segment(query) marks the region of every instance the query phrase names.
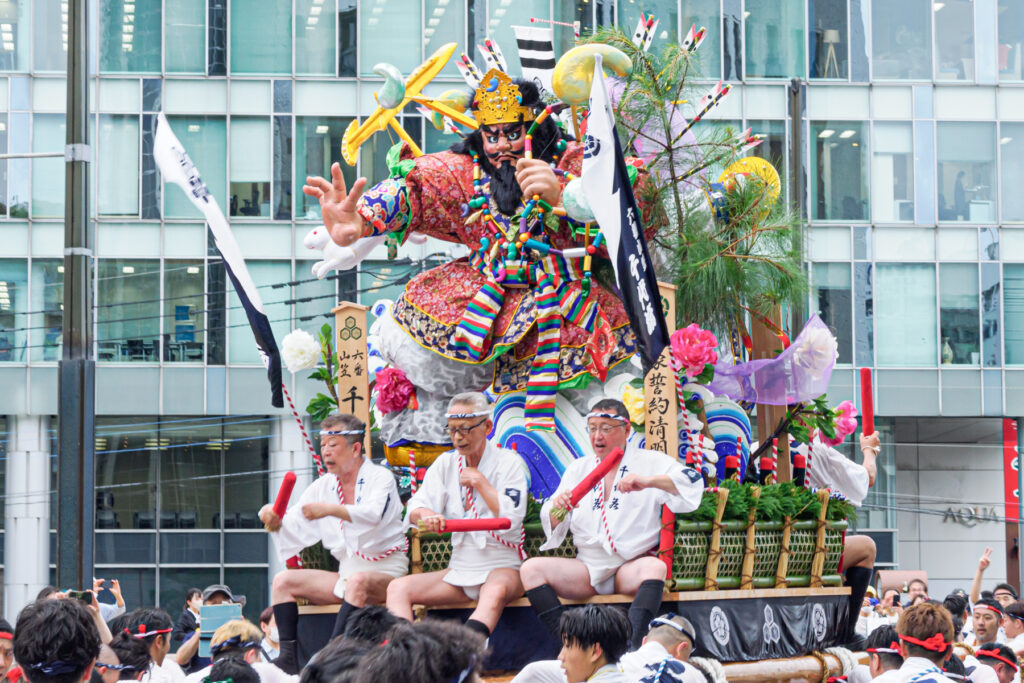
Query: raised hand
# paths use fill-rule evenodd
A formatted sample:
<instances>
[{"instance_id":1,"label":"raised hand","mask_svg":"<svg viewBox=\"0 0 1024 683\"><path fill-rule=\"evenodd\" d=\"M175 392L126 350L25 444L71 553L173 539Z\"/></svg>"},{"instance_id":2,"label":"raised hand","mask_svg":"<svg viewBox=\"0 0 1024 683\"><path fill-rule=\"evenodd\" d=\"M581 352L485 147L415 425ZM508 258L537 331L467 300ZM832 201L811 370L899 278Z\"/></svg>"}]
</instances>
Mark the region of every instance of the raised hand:
<instances>
[{"instance_id":1,"label":"raised hand","mask_svg":"<svg viewBox=\"0 0 1024 683\"><path fill-rule=\"evenodd\" d=\"M994 550L990 547L987 546L979 560L978 565L978 569L983 572L989 567L991 560L991 555Z\"/></svg>"},{"instance_id":2,"label":"raised hand","mask_svg":"<svg viewBox=\"0 0 1024 683\"><path fill-rule=\"evenodd\" d=\"M357 211L357 202L363 191L367 182L366 178L359 178L348 192L339 162L331 165L331 181L319 176L308 176L302 191L307 195L318 199L324 224L331 236L332 241L342 246L349 246L361 237L363 232L363 220Z\"/></svg>"},{"instance_id":3,"label":"raised hand","mask_svg":"<svg viewBox=\"0 0 1024 683\"><path fill-rule=\"evenodd\" d=\"M273 506L268 504L263 507L259 512L258 516L267 531L272 532L278 531L282 525L282 519L274 511Z\"/></svg>"}]
</instances>

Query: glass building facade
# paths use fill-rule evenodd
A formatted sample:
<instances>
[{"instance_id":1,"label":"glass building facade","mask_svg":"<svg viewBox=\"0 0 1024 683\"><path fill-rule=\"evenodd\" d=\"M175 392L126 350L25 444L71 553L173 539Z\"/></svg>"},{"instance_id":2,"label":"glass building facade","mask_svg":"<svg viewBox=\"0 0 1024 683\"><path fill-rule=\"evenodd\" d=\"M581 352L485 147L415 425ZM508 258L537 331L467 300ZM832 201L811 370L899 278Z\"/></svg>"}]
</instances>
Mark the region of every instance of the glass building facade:
<instances>
[{"instance_id":1,"label":"glass building facade","mask_svg":"<svg viewBox=\"0 0 1024 683\"><path fill-rule=\"evenodd\" d=\"M372 69L383 60L408 73L443 44L455 41L462 48L497 39L514 72L519 64L512 26L553 20L556 54L573 46L573 21L582 31L617 22L630 31L643 11L660 19L652 49L685 35L692 23L709 29L699 54L701 80L733 82L735 91L703 126L751 127L767 139L754 153L773 159L785 177L801 176L804 196L789 197L807 216L808 311L818 311L839 339L839 361L830 394L836 400L856 396L855 367L875 367L879 426L895 450L942 435L926 426L953 416L979 421L1024 415L1024 172L1024 5L1017 0L476 0L93 0L91 7L92 211L95 253L95 349L97 370L97 566L130 581L137 600L177 611L187 585L226 580L266 602L270 569L265 536L252 526L256 490L265 500L272 473L267 447L273 424L289 416L267 412L266 379L244 317L199 215L177 188L163 185L152 156L155 115L163 111L232 223L279 339L295 327L316 331L338 299L388 299L422 264L374 253L357 271L318 281L309 272L318 255L302 247L303 236L320 222L318 205L300 192L306 175L327 174L348 123L371 112L381 80ZM56 363L61 354L64 171L61 159L0 159L0 384L0 457L12 449L18 420L56 414ZM64 143L67 3L60 0L0 0L0 153L61 151ZM885 461L860 526L899 531L888 562L905 566L897 549L906 547L897 458ZM341 163L347 180L386 175L385 153L394 140L381 132L361 149L357 168ZM410 108L400 116L404 127L429 152L452 144ZM450 63L427 91L436 94L462 81ZM291 388L300 407L317 388L301 377ZM798 119L790 113L790 79L800 80ZM430 242L412 257L448 253L450 246Z\"/></svg>"}]
</instances>

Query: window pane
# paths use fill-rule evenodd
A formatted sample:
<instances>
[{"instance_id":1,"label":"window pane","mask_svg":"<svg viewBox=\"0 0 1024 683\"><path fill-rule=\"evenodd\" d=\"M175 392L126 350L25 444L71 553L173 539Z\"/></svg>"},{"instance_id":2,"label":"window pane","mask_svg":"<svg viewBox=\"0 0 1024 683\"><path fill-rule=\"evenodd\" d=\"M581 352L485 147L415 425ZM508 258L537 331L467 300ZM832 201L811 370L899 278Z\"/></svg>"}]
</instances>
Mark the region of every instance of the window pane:
<instances>
[{"instance_id":1,"label":"window pane","mask_svg":"<svg viewBox=\"0 0 1024 683\"><path fill-rule=\"evenodd\" d=\"M268 554L268 535L263 530L254 533L236 532L225 532L224 537L224 561L229 564L242 563L262 564L267 562Z\"/></svg>"},{"instance_id":2,"label":"window pane","mask_svg":"<svg viewBox=\"0 0 1024 683\"><path fill-rule=\"evenodd\" d=\"M940 323L942 340L940 352L940 360L943 365L980 365L979 304L978 268L976 264L945 263L940 265Z\"/></svg>"},{"instance_id":3,"label":"window pane","mask_svg":"<svg viewBox=\"0 0 1024 683\"><path fill-rule=\"evenodd\" d=\"M271 127L269 118L234 117L231 123L230 216L270 217L271 143Z\"/></svg>"},{"instance_id":4,"label":"window pane","mask_svg":"<svg viewBox=\"0 0 1024 683\"><path fill-rule=\"evenodd\" d=\"M65 163L62 158L41 158L32 160L32 217L64 217L64 187ZM33 114L33 133L32 152L57 152L63 150L66 143L65 120L63 114Z\"/></svg>"},{"instance_id":5,"label":"window pane","mask_svg":"<svg viewBox=\"0 0 1024 683\"><path fill-rule=\"evenodd\" d=\"M165 69L169 72L203 74L206 69L206 19L207 9L205 0L176 0L164 4L164 13L166 41L165 46Z\"/></svg>"},{"instance_id":6,"label":"window pane","mask_svg":"<svg viewBox=\"0 0 1024 683\"><path fill-rule=\"evenodd\" d=\"M139 212L139 160L140 150L139 119L138 115L99 115L98 186L98 210L101 215L137 216Z\"/></svg>"},{"instance_id":7,"label":"window pane","mask_svg":"<svg viewBox=\"0 0 1024 683\"><path fill-rule=\"evenodd\" d=\"M167 117L171 128L189 154L210 192L223 207L224 199L227 195L226 180L226 142L225 121L223 117L185 116ZM170 218L199 218L203 215L194 208L185 193L178 187L165 183L163 188L165 217Z\"/></svg>"},{"instance_id":8,"label":"window pane","mask_svg":"<svg viewBox=\"0 0 1024 683\"><path fill-rule=\"evenodd\" d=\"M805 73L804 32L804 3L800 0L746 0L745 44L746 50L746 78L780 78L803 77Z\"/></svg>"},{"instance_id":9,"label":"window pane","mask_svg":"<svg viewBox=\"0 0 1024 683\"><path fill-rule=\"evenodd\" d=\"M679 15L678 7L680 3L673 0L641 0L635 3L619 2L618 7L619 14L618 24L627 34L631 36L638 24L641 12L649 15L653 14L655 20L659 21L650 49L655 54L660 53L661 49L666 43L678 41L677 31ZM547 16L546 7L541 12L532 16ZM684 33L689 30L689 24L684 27ZM701 53L706 48L702 44ZM496 15L492 11L492 18Z\"/></svg>"},{"instance_id":10,"label":"window pane","mask_svg":"<svg viewBox=\"0 0 1024 683\"><path fill-rule=\"evenodd\" d=\"M63 273L64 269L61 259L32 259L32 270L31 313L29 317L31 356L32 361L55 361L61 359L62 338Z\"/></svg>"},{"instance_id":11,"label":"window pane","mask_svg":"<svg viewBox=\"0 0 1024 683\"><path fill-rule=\"evenodd\" d=\"M100 68L102 72L138 72L159 73L161 69L161 0L136 0L132 3L126 3L121 0L100 0Z\"/></svg>"},{"instance_id":12,"label":"window pane","mask_svg":"<svg viewBox=\"0 0 1024 683\"><path fill-rule=\"evenodd\" d=\"M166 260L165 265L165 292L163 317L165 321L164 361L172 361L201 363L203 359L204 322L203 301L205 275L202 260L189 261L183 260Z\"/></svg>"},{"instance_id":13,"label":"window pane","mask_svg":"<svg viewBox=\"0 0 1024 683\"><path fill-rule=\"evenodd\" d=\"M871 185L873 199L872 204L872 217L875 222L914 221L913 138L911 123L876 122L874 126Z\"/></svg>"},{"instance_id":14,"label":"window pane","mask_svg":"<svg viewBox=\"0 0 1024 683\"><path fill-rule=\"evenodd\" d=\"M812 158L812 215L818 220L868 220L867 160L864 142L866 127L864 123L848 121L811 122L810 131L814 146Z\"/></svg>"},{"instance_id":15,"label":"window pane","mask_svg":"<svg viewBox=\"0 0 1024 683\"><path fill-rule=\"evenodd\" d=\"M108 533L98 532L95 537L96 546L95 551L97 564L117 564L130 557L134 563L152 564L156 563L156 534L148 532L132 533ZM115 510L108 508L106 502L112 494L106 493L97 497L96 524L99 529L116 529L121 522L117 517Z\"/></svg>"},{"instance_id":16,"label":"window pane","mask_svg":"<svg viewBox=\"0 0 1024 683\"><path fill-rule=\"evenodd\" d=\"M722 19L723 51L724 56L723 67L723 80L739 80L743 78L742 36L743 17L742 0L723 0L723 15Z\"/></svg>"},{"instance_id":17,"label":"window pane","mask_svg":"<svg viewBox=\"0 0 1024 683\"><path fill-rule=\"evenodd\" d=\"M35 0L31 3L34 17L34 36L44 36L48 38L33 41L33 71L65 72L67 64L67 13L62 14L62 0ZM57 35L62 35L62 40L55 39Z\"/></svg>"},{"instance_id":18,"label":"window pane","mask_svg":"<svg viewBox=\"0 0 1024 683\"><path fill-rule=\"evenodd\" d=\"M186 592L191 588L202 590L209 585L220 583L220 569L215 567L198 569L178 568L160 569L160 594L159 603L160 607L169 613L176 622L178 617L185 608L185 602Z\"/></svg>"},{"instance_id":19,"label":"window pane","mask_svg":"<svg viewBox=\"0 0 1024 683\"><path fill-rule=\"evenodd\" d=\"M680 30L682 34L681 38L685 38L691 26L695 26L699 29L703 27L707 28L703 42L695 54L699 60L698 71L700 77L714 80L721 77L721 33L719 29L722 25L720 4L720 0L693 0L683 4Z\"/></svg>"},{"instance_id":20,"label":"window pane","mask_svg":"<svg viewBox=\"0 0 1024 683\"><path fill-rule=\"evenodd\" d=\"M316 336L323 324L328 323L333 324L333 314L329 314L329 310L339 301L338 294L338 279L327 279L302 282L309 279L312 273L311 268L317 261L302 261L296 260L296 279L302 283L295 286L295 328L304 330Z\"/></svg>"},{"instance_id":21,"label":"window pane","mask_svg":"<svg viewBox=\"0 0 1024 683\"><path fill-rule=\"evenodd\" d=\"M246 603L243 609L243 615L251 622L258 623L260 612L269 604L269 571L266 567L258 568L244 568L224 567L224 583L228 584L236 596L240 594L246 596Z\"/></svg>"},{"instance_id":22,"label":"window pane","mask_svg":"<svg viewBox=\"0 0 1024 683\"><path fill-rule=\"evenodd\" d=\"M425 0L424 6L426 26L423 31L423 40L426 58L446 43L455 42L461 45L465 45L465 34L466 0ZM445 66L439 75L459 76L454 57Z\"/></svg>"},{"instance_id":23,"label":"window pane","mask_svg":"<svg viewBox=\"0 0 1024 683\"><path fill-rule=\"evenodd\" d=\"M231 73L236 74L291 74L292 28L291 3L265 2L261 0L232 0L230 8Z\"/></svg>"},{"instance_id":24,"label":"window pane","mask_svg":"<svg viewBox=\"0 0 1024 683\"><path fill-rule=\"evenodd\" d=\"M159 260L148 260L99 259L97 263L97 359L117 362L154 362L160 358L160 287Z\"/></svg>"},{"instance_id":25,"label":"window pane","mask_svg":"<svg viewBox=\"0 0 1024 683\"><path fill-rule=\"evenodd\" d=\"M927 0L904 0L900 2L872 2L872 56L873 78L877 80L888 79L910 79L930 81L932 77L931 58L931 2Z\"/></svg>"},{"instance_id":26,"label":"window pane","mask_svg":"<svg viewBox=\"0 0 1024 683\"><path fill-rule=\"evenodd\" d=\"M818 314L836 336L838 343L838 363L852 363L852 296L850 263L814 263L813 268L812 306L816 306Z\"/></svg>"},{"instance_id":27,"label":"window pane","mask_svg":"<svg viewBox=\"0 0 1024 683\"><path fill-rule=\"evenodd\" d=\"M290 307L286 302L289 298L289 289L271 289L270 285L291 281L291 265L289 261L248 261L249 272L263 299L265 312L271 324L275 339L282 339L291 330ZM228 332L229 344L228 362L262 364L245 312L232 286L229 298Z\"/></svg>"},{"instance_id":28,"label":"window pane","mask_svg":"<svg viewBox=\"0 0 1024 683\"><path fill-rule=\"evenodd\" d=\"M357 0L337 0L338 12L338 76L356 77L357 49Z\"/></svg>"},{"instance_id":29,"label":"window pane","mask_svg":"<svg viewBox=\"0 0 1024 683\"><path fill-rule=\"evenodd\" d=\"M356 169L341 160L340 147L342 138L346 129L352 120L350 117L296 117L295 164L296 171L294 195L300 204L296 207L296 220L320 220L320 208L318 200L304 194L301 189L306 177L310 175L330 177L330 165L339 161L347 187L351 187L352 183L357 179ZM428 130L434 128L428 125Z\"/></svg>"},{"instance_id":30,"label":"window pane","mask_svg":"<svg viewBox=\"0 0 1024 683\"><path fill-rule=\"evenodd\" d=\"M935 44L936 80L975 80L974 47L974 17L975 5L973 0L946 0L933 3L935 22Z\"/></svg>"},{"instance_id":31,"label":"window pane","mask_svg":"<svg viewBox=\"0 0 1024 683\"><path fill-rule=\"evenodd\" d=\"M161 444L165 449L160 453L161 505L161 528L193 528L204 529L217 528L220 514L220 489L222 428L219 420L198 420L193 423L188 422L167 425L160 432Z\"/></svg>"},{"instance_id":32,"label":"window pane","mask_svg":"<svg viewBox=\"0 0 1024 683\"><path fill-rule=\"evenodd\" d=\"M1024 123L1007 123L1001 123L1000 144L1002 191L1001 193L1002 221L1024 221L1024 194L1018 190L1024 186Z\"/></svg>"},{"instance_id":33,"label":"window pane","mask_svg":"<svg viewBox=\"0 0 1024 683\"><path fill-rule=\"evenodd\" d=\"M1005 264L1004 271L1005 303L1004 301L1006 361L1010 365L1024 365L1024 264Z\"/></svg>"},{"instance_id":34,"label":"window pane","mask_svg":"<svg viewBox=\"0 0 1024 683\"><path fill-rule=\"evenodd\" d=\"M31 28L31 0L12 0L4 4L7 6L0 16L0 28L4 33L0 53L0 71L28 71Z\"/></svg>"},{"instance_id":35,"label":"window pane","mask_svg":"<svg viewBox=\"0 0 1024 683\"><path fill-rule=\"evenodd\" d=\"M808 37L810 73L810 78L832 78L847 79L849 74L848 62L849 44L847 0L812 0L808 5L808 18L811 31Z\"/></svg>"},{"instance_id":36,"label":"window pane","mask_svg":"<svg viewBox=\"0 0 1024 683\"><path fill-rule=\"evenodd\" d=\"M221 552L220 533L160 533L160 550L161 564L184 564L188 565L219 564L221 560ZM161 512L161 529L168 528L167 520L171 519L166 512Z\"/></svg>"},{"instance_id":37,"label":"window pane","mask_svg":"<svg viewBox=\"0 0 1024 683\"><path fill-rule=\"evenodd\" d=\"M9 212L11 218L27 218L29 210L29 195L30 161L26 159L12 159L8 166L9 190ZM30 126L29 114L24 112L18 112L9 114L9 149L11 153L22 152L29 152Z\"/></svg>"},{"instance_id":38,"label":"window pane","mask_svg":"<svg viewBox=\"0 0 1024 683\"><path fill-rule=\"evenodd\" d=\"M877 264L875 271L875 282L876 354L879 367L910 366L935 366L938 356L939 345L936 336L936 299L934 266L930 264Z\"/></svg>"},{"instance_id":39,"label":"window pane","mask_svg":"<svg viewBox=\"0 0 1024 683\"><path fill-rule=\"evenodd\" d=\"M1001 81L1018 81L1024 79L1024 4L1016 0L998 0L998 67Z\"/></svg>"},{"instance_id":40,"label":"window pane","mask_svg":"<svg viewBox=\"0 0 1024 683\"><path fill-rule=\"evenodd\" d=\"M223 444L225 469L224 490L225 521L236 520L235 528L250 529L262 528L257 515L258 508L252 506L252 500L268 500L268 483L270 420L253 417L239 417L225 419Z\"/></svg>"},{"instance_id":41,"label":"window pane","mask_svg":"<svg viewBox=\"0 0 1024 683\"><path fill-rule=\"evenodd\" d=\"M421 63L421 55L423 36L420 13L420 3L405 3L401 11L374 3L371 8L364 4L360 16L360 25L359 46L361 62L360 69L363 76L374 76L372 69L377 63L386 62L394 65L406 76ZM506 45L506 41L501 41L501 47L507 58L511 45ZM472 56L471 50L466 52Z\"/></svg>"},{"instance_id":42,"label":"window pane","mask_svg":"<svg viewBox=\"0 0 1024 683\"><path fill-rule=\"evenodd\" d=\"M991 223L996 222L995 203L995 123L937 122L937 138L939 221L949 220Z\"/></svg>"},{"instance_id":43,"label":"window pane","mask_svg":"<svg viewBox=\"0 0 1024 683\"><path fill-rule=\"evenodd\" d=\"M123 529L157 529L156 502L157 459L162 442L157 434L156 424L133 418L98 417L96 432L96 480L97 498L107 512L107 522Z\"/></svg>"},{"instance_id":44,"label":"window pane","mask_svg":"<svg viewBox=\"0 0 1024 683\"><path fill-rule=\"evenodd\" d=\"M334 3L321 0L295 0L296 26L295 72L300 75L335 75L335 18L333 12Z\"/></svg>"},{"instance_id":45,"label":"window pane","mask_svg":"<svg viewBox=\"0 0 1024 683\"><path fill-rule=\"evenodd\" d=\"M155 577L156 569L141 569L125 568L119 565L115 568L111 568L110 573L118 578L126 605L155 605L156 598Z\"/></svg>"},{"instance_id":46,"label":"window pane","mask_svg":"<svg viewBox=\"0 0 1024 683\"><path fill-rule=\"evenodd\" d=\"M28 296L27 261L23 259L0 259L0 362L13 361L23 363L27 361L26 349L28 320L25 314L28 309Z\"/></svg>"}]
</instances>

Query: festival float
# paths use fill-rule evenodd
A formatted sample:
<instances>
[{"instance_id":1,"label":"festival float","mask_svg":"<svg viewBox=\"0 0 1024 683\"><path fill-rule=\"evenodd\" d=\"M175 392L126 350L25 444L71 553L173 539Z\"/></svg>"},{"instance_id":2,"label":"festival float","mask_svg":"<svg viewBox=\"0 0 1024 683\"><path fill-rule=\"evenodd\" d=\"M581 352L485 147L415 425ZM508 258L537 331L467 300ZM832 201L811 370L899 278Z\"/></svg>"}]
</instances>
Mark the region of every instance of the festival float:
<instances>
[{"instance_id":1,"label":"festival float","mask_svg":"<svg viewBox=\"0 0 1024 683\"><path fill-rule=\"evenodd\" d=\"M500 47L489 39L480 46L484 68L462 52L455 62L467 85L431 98L423 92L458 49L447 44L406 77L390 64L374 67L386 81L376 94L378 109L346 130L340 155L354 166L361 143L384 130L398 138L387 159L391 175L366 192L359 210L371 229L347 248L332 242L324 226L310 232L305 245L324 251L314 275L355 267L376 245L430 237L466 246L469 254L415 276L398 300L374 303L375 323L367 328L367 307L342 301L317 339L298 330L283 341L289 370L308 369L327 387L306 409L315 420L340 407L369 423L402 487L414 491L435 458L451 447L443 428L447 398L464 390L484 390L494 399L494 441L518 452L528 469L532 497L523 540L525 555L575 556L571 537L554 550L541 551L540 502L552 494L566 465L589 449L584 417L595 400L618 398L629 407L633 439L685 461L705 482L703 501L691 514L664 513L658 555L669 569L662 609L688 617L697 628L696 660L717 680L770 680L847 674L855 660L843 647L849 590L841 586L840 563L851 504L828 490L805 487L806 446L814 437L834 445L856 430L856 410L847 402L833 409L824 396L836 357L836 339L816 315L800 326L784 323L783 311L806 294L799 253L800 221L780 200L781 181L771 162L745 154L761 141L749 131L703 130L698 125L731 92L729 85L695 86L696 58L706 30L693 27L684 41L650 52L657 21L643 15L634 35L601 27L543 70L534 59L521 73L535 82L547 104L526 131L525 157L545 152L560 182L560 202L500 195L501 178L490 177L470 146L425 155L395 119L410 104L457 144L466 132L524 107ZM559 651L524 598L509 604L490 640L489 670L513 671ZM441 535L409 531L412 572L447 568L453 534L464 531L457 519ZM303 661L326 642L338 606L302 606L298 638ZM587 160L620 147L615 177L600 179ZM315 546L292 560L295 566L330 568L332 557ZM600 132L595 95L608 98L618 133ZM431 617L466 619L472 603L430 608ZM553 44L550 30L531 27L533 45ZM866 433L872 431L869 387L862 403ZM284 511L293 477L285 481L276 505ZM592 601L630 603L627 596L606 595ZM322 469L308 435L305 440L321 474ZM754 414L761 442L752 440Z\"/></svg>"}]
</instances>

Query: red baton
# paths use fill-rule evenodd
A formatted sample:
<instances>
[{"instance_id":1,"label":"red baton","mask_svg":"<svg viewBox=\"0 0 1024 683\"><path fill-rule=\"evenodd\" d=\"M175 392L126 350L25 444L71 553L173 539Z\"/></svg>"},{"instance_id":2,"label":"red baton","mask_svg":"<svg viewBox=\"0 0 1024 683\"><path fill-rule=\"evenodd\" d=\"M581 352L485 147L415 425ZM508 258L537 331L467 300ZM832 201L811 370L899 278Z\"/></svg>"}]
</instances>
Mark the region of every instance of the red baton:
<instances>
[{"instance_id":1,"label":"red baton","mask_svg":"<svg viewBox=\"0 0 1024 683\"><path fill-rule=\"evenodd\" d=\"M441 529L442 533L455 532L490 531L507 530L511 528L511 521L507 518L481 518L479 519L457 519L443 520Z\"/></svg>"},{"instance_id":2,"label":"red baton","mask_svg":"<svg viewBox=\"0 0 1024 683\"><path fill-rule=\"evenodd\" d=\"M860 368L861 392L862 434L869 435L875 433L873 405L872 376L872 372L870 368Z\"/></svg>"},{"instance_id":3,"label":"red baton","mask_svg":"<svg viewBox=\"0 0 1024 683\"><path fill-rule=\"evenodd\" d=\"M591 490L601 481L606 474L616 467L623 457L624 452L621 448L617 448L609 454L572 490L570 500L570 508L575 507L587 494Z\"/></svg>"},{"instance_id":4,"label":"red baton","mask_svg":"<svg viewBox=\"0 0 1024 683\"><path fill-rule=\"evenodd\" d=\"M285 474L280 488L273 506L273 511L279 518L283 518L287 510L288 505L296 480L296 474L290 471Z\"/></svg>"}]
</instances>

